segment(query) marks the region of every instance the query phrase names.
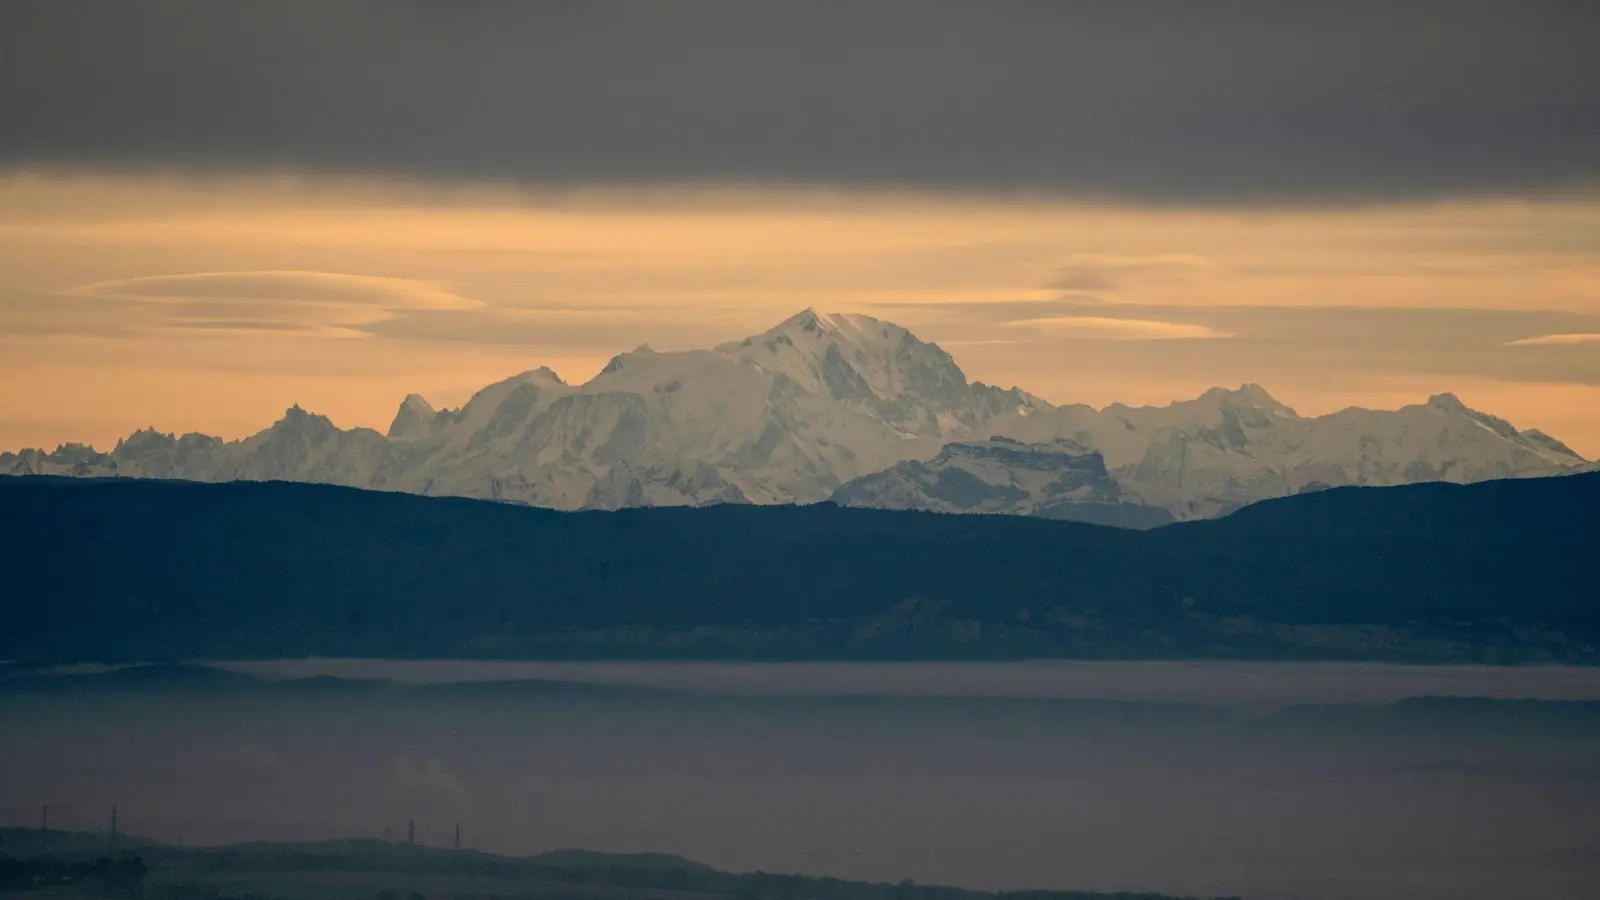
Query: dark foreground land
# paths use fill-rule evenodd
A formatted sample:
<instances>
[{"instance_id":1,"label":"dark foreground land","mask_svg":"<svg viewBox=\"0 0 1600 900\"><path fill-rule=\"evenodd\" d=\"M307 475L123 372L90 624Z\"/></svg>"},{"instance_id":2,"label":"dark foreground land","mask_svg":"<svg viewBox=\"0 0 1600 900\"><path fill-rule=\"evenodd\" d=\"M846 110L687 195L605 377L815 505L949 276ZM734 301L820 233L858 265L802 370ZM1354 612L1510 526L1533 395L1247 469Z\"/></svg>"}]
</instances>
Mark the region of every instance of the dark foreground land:
<instances>
[{"instance_id":1,"label":"dark foreground land","mask_svg":"<svg viewBox=\"0 0 1600 900\"><path fill-rule=\"evenodd\" d=\"M709 900L713 898L854 900L1179 900L1162 894L1047 891L996 893L904 883L884 884L766 873L726 873L677 856L654 854L604 854L572 850L517 857L370 840L252 844L188 849L122 836L114 847L106 834L0 828L0 897L42 900L49 898L125 897L152 900L219 900L223 898L256 898L276 900L416 900L420 898L534 898L548 900L647 898L651 900Z\"/></svg>"},{"instance_id":2,"label":"dark foreground land","mask_svg":"<svg viewBox=\"0 0 1600 900\"><path fill-rule=\"evenodd\" d=\"M1009 659L1017 658L1346 660L1600 664L1600 478L1599 474L1555 478L1330 490L1260 503L1221 518L1145 531L1006 516L956 516L819 506L674 508L568 513L480 501L432 498L304 484L0 478L0 561L8 595L0 610L0 658L14 660L243 659L305 656L414 658Z\"/></svg>"}]
</instances>

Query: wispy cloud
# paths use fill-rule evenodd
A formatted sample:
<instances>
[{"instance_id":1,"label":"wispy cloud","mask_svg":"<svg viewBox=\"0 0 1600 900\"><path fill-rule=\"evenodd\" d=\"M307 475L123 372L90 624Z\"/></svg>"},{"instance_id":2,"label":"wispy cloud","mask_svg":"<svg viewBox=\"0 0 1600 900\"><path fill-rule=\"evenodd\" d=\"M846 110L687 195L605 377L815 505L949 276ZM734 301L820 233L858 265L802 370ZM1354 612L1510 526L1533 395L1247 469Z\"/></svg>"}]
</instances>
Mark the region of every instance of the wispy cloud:
<instances>
[{"instance_id":1,"label":"wispy cloud","mask_svg":"<svg viewBox=\"0 0 1600 900\"><path fill-rule=\"evenodd\" d=\"M83 296L151 302L186 302L198 300L260 300L293 303L335 303L388 308L453 310L478 308L481 304L429 282L413 279L306 270L267 270L206 272L137 277L92 283L68 292Z\"/></svg>"},{"instance_id":2,"label":"wispy cloud","mask_svg":"<svg viewBox=\"0 0 1600 900\"><path fill-rule=\"evenodd\" d=\"M1154 320L1098 317L1078 317L1063 316L1019 320L1003 323L1007 327L1033 329L1058 338L1100 340L1146 341L1159 340L1210 340L1231 338L1235 335L1198 324L1169 322Z\"/></svg>"},{"instance_id":3,"label":"wispy cloud","mask_svg":"<svg viewBox=\"0 0 1600 900\"><path fill-rule=\"evenodd\" d=\"M1509 341L1506 346L1531 346L1566 345L1592 343L1600 343L1600 333L1555 333Z\"/></svg>"},{"instance_id":4,"label":"wispy cloud","mask_svg":"<svg viewBox=\"0 0 1600 900\"><path fill-rule=\"evenodd\" d=\"M0 174L0 381L10 387L0 448L84 440L107 444L143 425L245 436L269 424L294 401L347 425L386 426L400 397L419 391L440 405L457 405L487 383L546 363L581 383L617 352L645 343L662 350L706 347L759 332L804 307L878 315L948 348L971 379L1021 387L1057 403L1162 403L1218 384L1267 383L1294 407L1323 412L1346 405L1394 406L1440 390L1475 391L1496 414L1552 432L1592 456L1599 450L1600 343L1562 336L1600 334L1596 297L1600 203L1592 197L1261 212L1002 202L974 196L760 188L704 193L690 187L558 196L488 184L466 193L444 184L381 183L321 176L288 183L253 176L199 179Z\"/></svg>"},{"instance_id":5,"label":"wispy cloud","mask_svg":"<svg viewBox=\"0 0 1600 900\"><path fill-rule=\"evenodd\" d=\"M1171 284L1187 281L1201 274L1208 267L1205 259L1189 256L1171 257L1075 257L1061 267L1056 278L1048 286L1061 290L1079 292L1113 291L1141 284Z\"/></svg>"},{"instance_id":6,"label":"wispy cloud","mask_svg":"<svg viewBox=\"0 0 1600 900\"><path fill-rule=\"evenodd\" d=\"M480 311L485 305L425 280L308 270L263 270L259 271L219 271L135 277L81 285L63 292L64 298L100 304L105 321L98 323L139 333L217 337L224 335L315 337L367 337L357 326L373 325L406 314Z\"/></svg>"}]
</instances>

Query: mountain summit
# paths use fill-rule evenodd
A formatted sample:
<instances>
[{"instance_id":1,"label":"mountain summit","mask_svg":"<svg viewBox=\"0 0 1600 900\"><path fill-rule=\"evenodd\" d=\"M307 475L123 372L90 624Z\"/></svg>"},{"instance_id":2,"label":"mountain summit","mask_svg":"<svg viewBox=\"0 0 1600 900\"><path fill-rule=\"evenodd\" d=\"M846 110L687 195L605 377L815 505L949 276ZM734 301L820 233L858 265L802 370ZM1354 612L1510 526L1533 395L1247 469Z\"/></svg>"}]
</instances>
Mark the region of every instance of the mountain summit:
<instances>
[{"instance_id":1,"label":"mountain summit","mask_svg":"<svg viewBox=\"0 0 1600 900\"><path fill-rule=\"evenodd\" d=\"M921 341L902 327L863 315L820 315L809 308L761 334L717 347L717 352L755 364L769 371L782 372L810 392L823 392L845 403L875 398L893 408L905 399L915 404L958 404L965 400L969 382L951 357L936 345Z\"/></svg>"},{"instance_id":2,"label":"mountain summit","mask_svg":"<svg viewBox=\"0 0 1600 900\"><path fill-rule=\"evenodd\" d=\"M1557 474L1583 466L1585 461L1555 438L1472 409L1448 393L1396 411L1349 409L1323 417L1303 418L1253 383L1158 407L1051 405L1027 393L970 381L945 350L892 323L861 315L821 314L809 308L756 335L703 350L662 352L645 346L620 354L589 382L572 386L543 366L485 387L458 409L437 410L418 394L404 398L386 434L363 428L344 430L296 405L269 429L239 442L139 431L105 454L80 445L0 454L0 474L123 475L209 481L276 480L322 482L425 494L491 498L566 509L729 502L811 503L837 496L853 504L1074 516L1073 503L1193 518L1212 516L1254 501L1324 486L1494 479Z\"/></svg>"}]
</instances>

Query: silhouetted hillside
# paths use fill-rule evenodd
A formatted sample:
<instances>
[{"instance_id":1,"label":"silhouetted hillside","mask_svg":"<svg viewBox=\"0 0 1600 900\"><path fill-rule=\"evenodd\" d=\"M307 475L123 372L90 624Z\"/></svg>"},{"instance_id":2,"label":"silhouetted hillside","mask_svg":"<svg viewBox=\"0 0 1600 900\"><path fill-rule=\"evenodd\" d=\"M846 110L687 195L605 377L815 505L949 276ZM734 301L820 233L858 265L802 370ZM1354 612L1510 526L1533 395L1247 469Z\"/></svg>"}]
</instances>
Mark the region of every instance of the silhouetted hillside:
<instances>
[{"instance_id":1,"label":"silhouetted hillside","mask_svg":"<svg viewBox=\"0 0 1600 900\"><path fill-rule=\"evenodd\" d=\"M0 616L0 656L13 659L127 659L319 655L573 657L1219 657L1597 661L1600 639L1599 474L1476 484L1328 490L1261 503L1226 518L1139 532L1028 518L942 515L817 506L674 508L568 513L480 501L440 499L303 484L0 478L0 557L8 594Z\"/></svg>"},{"instance_id":2,"label":"silhouetted hillside","mask_svg":"<svg viewBox=\"0 0 1600 900\"><path fill-rule=\"evenodd\" d=\"M893 884L796 875L722 872L682 857L656 853L619 854L569 849L519 857L372 840L343 840L297 843L266 842L192 848L137 841L137 856L97 858L81 849L95 845L104 854L104 835L0 828L0 847L13 847L11 856L0 854L0 890L53 897L153 896L177 899L200 896L272 898L318 896L318 886L330 886L341 895L383 898L427 888L446 896L511 896L540 900L569 900L576 897L638 897L653 900L711 900L810 897L819 900L1185 900L1162 894L1139 892L1104 893L1063 890L992 892L915 884L908 880ZM147 860L160 867L160 884L141 892L110 890L112 876L130 874L144 878ZM342 873L362 873L363 893L351 893L352 879L336 877Z\"/></svg>"}]
</instances>

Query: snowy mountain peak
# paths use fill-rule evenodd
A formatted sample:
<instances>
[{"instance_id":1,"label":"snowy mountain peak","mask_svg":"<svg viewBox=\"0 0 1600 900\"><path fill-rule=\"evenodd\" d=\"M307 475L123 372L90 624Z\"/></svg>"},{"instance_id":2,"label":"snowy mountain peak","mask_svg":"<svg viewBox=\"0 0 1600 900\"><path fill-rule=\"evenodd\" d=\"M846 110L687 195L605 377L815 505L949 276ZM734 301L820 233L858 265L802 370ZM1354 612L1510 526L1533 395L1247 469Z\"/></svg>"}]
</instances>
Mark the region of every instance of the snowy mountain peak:
<instances>
[{"instance_id":1,"label":"snowy mountain peak","mask_svg":"<svg viewBox=\"0 0 1600 900\"><path fill-rule=\"evenodd\" d=\"M1302 418L1253 382L1158 407L1054 405L1021 392L970 382L947 352L895 324L864 315L823 314L808 308L759 334L710 349L659 352L646 345L615 356L602 372L582 385L567 385L550 368L536 368L484 387L459 409L437 410L418 394L402 401L386 436L366 428L345 430L295 404L270 428L242 441L138 431L109 454L82 447L0 453L0 473L317 481L419 493L476 496L556 507L819 501L851 481L853 502L961 511L1022 512L1035 515L1147 515L1154 506L1181 518L1211 516L1250 502L1324 485L1457 481L1558 474L1585 462L1555 438L1470 409L1449 393L1394 411L1350 409L1322 417Z\"/></svg>"},{"instance_id":2,"label":"snowy mountain peak","mask_svg":"<svg viewBox=\"0 0 1600 900\"><path fill-rule=\"evenodd\" d=\"M828 347L861 349L874 346L892 346L909 336L909 331L864 315L820 314L808 308L763 332L745 339L724 344L717 349L736 353L739 349L777 345L800 348L813 354L824 353Z\"/></svg>"},{"instance_id":3,"label":"snowy mountain peak","mask_svg":"<svg viewBox=\"0 0 1600 900\"><path fill-rule=\"evenodd\" d=\"M910 334L905 328L866 315L835 313L822 314L811 308L807 308L763 333L760 337L776 336L786 334L806 333L828 336L833 342L860 345L898 343Z\"/></svg>"},{"instance_id":4,"label":"snowy mountain peak","mask_svg":"<svg viewBox=\"0 0 1600 900\"><path fill-rule=\"evenodd\" d=\"M136 431L124 438L119 439L113 449L112 453L148 446L175 442L176 438L175 434L159 432L153 425Z\"/></svg>"},{"instance_id":5,"label":"snowy mountain peak","mask_svg":"<svg viewBox=\"0 0 1600 900\"><path fill-rule=\"evenodd\" d=\"M905 328L864 315L819 314L809 308L761 334L719 346L716 352L749 363L767 372L781 373L809 392L849 403L876 402L895 404L901 401L944 409L967 402L968 381L952 358L936 345L919 340Z\"/></svg>"},{"instance_id":6,"label":"snowy mountain peak","mask_svg":"<svg viewBox=\"0 0 1600 900\"><path fill-rule=\"evenodd\" d=\"M1256 383L1248 382L1231 392L1236 401L1247 403L1262 408L1268 408L1289 409L1275 399L1264 387Z\"/></svg>"},{"instance_id":7,"label":"snowy mountain peak","mask_svg":"<svg viewBox=\"0 0 1600 900\"><path fill-rule=\"evenodd\" d=\"M124 438L119 438L112 452L114 453L126 447L141 445L154 441L175 440L175 435L159 432L153 425L135 431Z\"/></svg>"},{"instance_id":8,"label":"snowy mountain peak","mask_svg":"<svg viewBox=\"0 0 1600 900\"><path fill-rule=\"evenodd\" d=\"M601 370L600 375L605 375L618 372L640 360L647 360L661 355L647 344L641 344L633 350L615 355ZM554 375L553 371L541 366L541 371L549 372ZM558 377L555 381L565 384Z\"/></svg>"},{"instance_id":9,"label":"snowy mountain peak","mask_svg":"<svg viewBox=\"0 0 1600 900\"><path fill-rule=\"evenodd\" d=\"M297 403L286 410L284 414L268 431L275 433L321 433L338 431L329 418L322 415L308 412Z\"/></svg>"},{"instance_id":10,"label":"snowy mountain peak","mask_svg":"<svg viewBox=\"0 0 1600 900\"><path fill-rule=\"evenodd\" d=\"M1585 460L1582 456L1557 439L1536 428L1521 431L1520 436L1530 443L1562 456L1566 456L1579 461Z\"/></svg>"},{"instance_id":11,"label":"snowy mountain peak","mask_svg":"<svg viewBox=\"0 0 1600 900\"><path fill-rule=\"evenodd\" d=\"M418 437L428 433L437 413L434 407L421 395L413 393L408 395L401 404L386 434L391 438L405 438Z\"/></svg>"},{"instance_id":12,"label":"snowy mountain peak","mask_svg":"<svg viewBox=\"0 0 1600 900\"><path fill-rule=\"evenodd\" d=\"M808 307L804 309L770 329L768 333L784 332L796 330L805 331L825 330L823 323L823 317L813 308Z\"/></svg>"},{"instance_id":13,"label":"snowy mountain peak","mask_svg":"<svg viewBox=\"0 0 1600 900\"><path fill-rule=\"evenodd\" d=\"M1444 393L1430 396L1424 408L1453 417L1465 418L1509 441L1526 444L1524 437L1510 422L1493 415L1475 410L1467 406L1453 393Z\"/></svg>"},{"instance_id":14,"label":"snowy mountain peak","mask_svg":"<svg viewBox=\"0 0 1600 900\"><path fill-rule=\"evenodd\" d=\"M1267 413L1279 417L1298 417L1294 410L1273 398L1261 385L1254 383L1244 383L1239 388L1231 390L1220 387L1210 389L1202 394L1199 400L1208 400L1220 406L1236 409L1248 409Z\"/></svg>"}]
</instances>

